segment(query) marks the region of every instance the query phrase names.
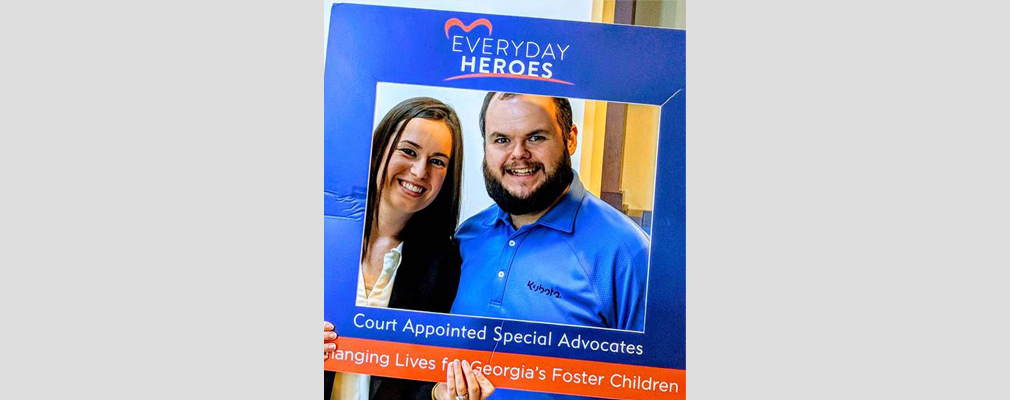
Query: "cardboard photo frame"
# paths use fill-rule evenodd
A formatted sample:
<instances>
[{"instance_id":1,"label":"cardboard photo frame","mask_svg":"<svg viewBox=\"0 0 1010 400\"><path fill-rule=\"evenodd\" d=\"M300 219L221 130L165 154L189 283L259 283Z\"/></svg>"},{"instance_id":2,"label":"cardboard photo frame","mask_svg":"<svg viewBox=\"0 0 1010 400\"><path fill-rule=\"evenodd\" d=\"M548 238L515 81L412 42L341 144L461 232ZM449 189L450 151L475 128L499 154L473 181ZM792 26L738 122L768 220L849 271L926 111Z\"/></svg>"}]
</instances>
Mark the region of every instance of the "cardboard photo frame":
<instances>
[{"instance_id":1,"label":"cardboard photo frame","mask_svg":"<svg viewBox=\"0 0 1010 400\"><path fill-rule=\"evenodd\" d=\"M428 381L444 381L446 363L457 358L473 361L498 388L610 398L684 398L685 389L685 51L685 32L681 30L336 3L332 10L324 80L324 244L324 319L336 325L340 357L326 361L325 369ZM603 328L355 306L371 142L378 86L384 83L520 93L659 106L660 113L644 330L640 332ZM492 331L482 339L437 335L439 327ZM550 344L494 340L494 331L549 338ZM499 40L507 40L511 47L503 52ZM412 330L403 330L409 320ZM567 345L557 344L563 336Z\"/></svg>"}]
</instances>

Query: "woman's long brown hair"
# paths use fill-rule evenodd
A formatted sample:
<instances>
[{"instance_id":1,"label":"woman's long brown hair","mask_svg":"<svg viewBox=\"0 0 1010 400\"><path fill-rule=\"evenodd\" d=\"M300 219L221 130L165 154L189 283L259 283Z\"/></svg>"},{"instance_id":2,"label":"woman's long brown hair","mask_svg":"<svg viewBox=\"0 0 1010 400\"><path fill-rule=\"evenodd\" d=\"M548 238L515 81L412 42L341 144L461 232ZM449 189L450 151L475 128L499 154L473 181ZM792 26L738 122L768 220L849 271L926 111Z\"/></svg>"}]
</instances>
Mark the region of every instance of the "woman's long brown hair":
<instances>
[{"instance_id":1,"label":"woman's long brown hair","mask_svg":"<svg viewBox=\"0 0 1010 400\"><path fill-rule=\"evenodd\" d=\"M461 125L455 110L441 101L426 97L418 97L405 100L394 107L385 115L376 128L373 135L362 253L362 258L367 254L373 222L378 220L379 194L383 192L389 163L392 153L391 144L398 143L405 127L411 119L418 118L444 122L452 134L452 151L443 183L439 193L431 204L413 215L400 233L398 239L403 240L447 240L454 234L459 217L462 173L463 151ZM380 170L384 172L382 179L376 179Z\"/></svg>"}]
</instances>

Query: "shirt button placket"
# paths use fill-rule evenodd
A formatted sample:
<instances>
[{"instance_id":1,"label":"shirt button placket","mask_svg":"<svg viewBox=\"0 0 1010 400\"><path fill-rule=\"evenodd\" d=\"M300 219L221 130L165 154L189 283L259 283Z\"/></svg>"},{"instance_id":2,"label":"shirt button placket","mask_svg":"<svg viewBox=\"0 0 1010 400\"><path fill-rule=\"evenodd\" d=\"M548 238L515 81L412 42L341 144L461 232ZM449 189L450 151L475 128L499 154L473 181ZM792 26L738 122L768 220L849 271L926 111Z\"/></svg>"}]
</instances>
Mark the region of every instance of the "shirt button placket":
<instances>
[{"instance_id":1,"label":"shirt button placket","mask_svg":"<svg viewBox=\"0 0 1010 400\"><path fill-rule=\"evenodd\" d=\"M505 254L509 255L502 260L503 264L497 273L497 282L499 289L499 294L496 301L499 305L503 300L505 289L505 279L506 273L511 267L511 263L515 256L517 242L515 237L508 240Z\"/></svg>"},{"instance_id":2,"label":"shirt button placket","mask_svg":"<svg viewBox=\"0 0 1010 400\"><path fill-rule=\"evenodd\" d=\"M510 239L508 242L508 246L512 248L509 252L509 258L507 259L512 259L514 256L516 241L514 239ZM506 268L502 268L502 269L498 271L497 276L500 279L505 277L505 269L509 266L507 265L506 264Z\"/></svg>"}]
</instances>

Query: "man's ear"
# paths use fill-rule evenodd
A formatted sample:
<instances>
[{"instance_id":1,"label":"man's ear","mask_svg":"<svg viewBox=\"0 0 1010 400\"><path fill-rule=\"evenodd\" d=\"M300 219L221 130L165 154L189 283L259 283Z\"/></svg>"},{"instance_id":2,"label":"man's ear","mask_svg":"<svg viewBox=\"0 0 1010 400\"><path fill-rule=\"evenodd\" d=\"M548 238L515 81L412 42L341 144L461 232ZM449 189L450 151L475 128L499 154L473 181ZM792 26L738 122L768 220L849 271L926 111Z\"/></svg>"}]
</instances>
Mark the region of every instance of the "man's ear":
<instances>
[{"instance_id":1,"label":"man's ear","mask_svg":"<svg viewBox=\"0 0 1010 400\"><path fill-rule=\"evenodd\" d=\"M567 144L567 148L569 155L574 155L577 148L578 138L577 140L578 132L577 126L573 124L569 135Z\"/></svg>"}]
</instances>

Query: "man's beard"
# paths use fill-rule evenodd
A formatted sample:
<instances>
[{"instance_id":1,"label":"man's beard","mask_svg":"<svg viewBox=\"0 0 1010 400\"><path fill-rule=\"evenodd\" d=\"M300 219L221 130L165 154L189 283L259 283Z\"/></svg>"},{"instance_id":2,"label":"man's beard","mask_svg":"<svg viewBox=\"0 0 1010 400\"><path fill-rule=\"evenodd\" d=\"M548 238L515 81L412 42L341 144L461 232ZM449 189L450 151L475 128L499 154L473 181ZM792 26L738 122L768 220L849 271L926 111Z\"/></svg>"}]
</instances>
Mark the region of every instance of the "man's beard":
<instances>
[{"instance_id":1,"label":"man's beard","mask_svg":"<svg viewBox=\"0 0 1010 400\"><path fill-rule=\"evenodd\" d=\"M485 160L483 166L486 189L489 195L501 209L512 215L524 215L536 213L544 210L553 205L573 180L570 156L562 151L562 156L555 171L546 177L545 183L524 198L516 196L509 192L498 178L492 174ZM541 164L540 169L547 171ZM505 171L500 171L503 176Z\"/></svg>"}]
</instances>

